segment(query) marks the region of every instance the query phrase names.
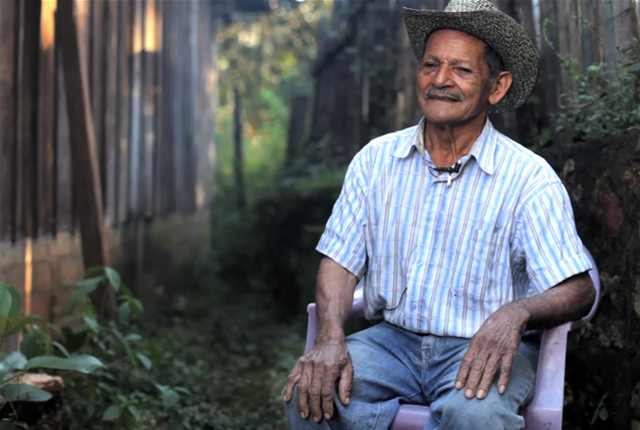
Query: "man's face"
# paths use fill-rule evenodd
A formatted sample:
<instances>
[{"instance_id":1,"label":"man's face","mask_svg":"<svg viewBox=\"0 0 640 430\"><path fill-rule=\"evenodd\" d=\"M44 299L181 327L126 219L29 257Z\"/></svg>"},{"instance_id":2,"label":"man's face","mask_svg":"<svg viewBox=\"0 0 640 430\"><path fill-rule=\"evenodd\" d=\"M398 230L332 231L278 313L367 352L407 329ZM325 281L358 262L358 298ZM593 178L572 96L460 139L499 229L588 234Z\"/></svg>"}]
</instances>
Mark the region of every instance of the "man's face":
<instances>
[{"instance_id":1,"label":"man's face","mask_svg":"<svg viewBox=\"0 0 640 430\"><path fill-rule=\"evenodd\" d=\"M492 86L489 68L485 60L485 43L474 37L462 32L447 29L434 32L429 36L422 60L418 67L417 88L420 105L425 117L429 122L443 124L452 124L468 122L484 112L488 109Z\"/></svg>"}]
</instances>

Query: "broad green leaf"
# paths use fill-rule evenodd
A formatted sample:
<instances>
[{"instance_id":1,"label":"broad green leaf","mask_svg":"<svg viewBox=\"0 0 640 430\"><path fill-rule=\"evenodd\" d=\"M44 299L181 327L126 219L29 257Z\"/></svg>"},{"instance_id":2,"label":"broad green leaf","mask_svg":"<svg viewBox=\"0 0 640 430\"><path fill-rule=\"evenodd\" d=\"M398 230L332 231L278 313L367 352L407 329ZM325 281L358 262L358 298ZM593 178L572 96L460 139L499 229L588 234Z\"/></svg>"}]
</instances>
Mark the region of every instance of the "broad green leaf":
<instances>
[{"instance_id":1,"label":"broad green leaf","mask_svg":"<svg viewBox=\"0 0 640 430\"><path fill-rule=\"evenodd\" d=\"M107 408L103 414L102 419L104 421L115 421L119 420L119 419L122 414L122 410L121 406L117 405L113 405L108 408Z\"/></svg>"},{"instance_id":2,"label":"broad green leaf","mask_svg":"<svg viewBox=\"0 0 640 430\"><path fill-rule=\"evenodd\" d=\"M607 421L607 420L609 416L608 410L604 407L602 407L599 412L599 418L603 421Z\"/></svg>"},{"instance_id":3,"label":"broad green leaf","mask_svg":"<svg viewBox=\"0 0 640 430\"><path fill-rule=\"evenodd\" d=\"M154 384L158 390L162 393L166 392L169 388L170 387L162 385L160 384L154 383Z\"/></svg>"},{"instance_id":4,"label":"broad green leaf","mask_svg":"<svg viewBox=\"0 0 640 430\"><path fill-rule=\"evenodd\" d=\"M112 331L120 341L122 344L128 357L131 364L136 365L136 360L135 356L132 351L128 342L120 332L117 328L113 328Z\"/></svg>"},{"instance_id":5,"label":"broad green leaf","mask_svg":"<svg viewBox=\"0 0 640 430\"><path fill-rule=\"evenodd\" d=\"M20 350L28 360L29 359L37 355L40 347L38 338L37 334L31 331L25 334L22 341L20 345Z\"/></svg>"},{"instance_id":6,"label":"broad green leaf","mask_svg":"<svg viewBox=\"0 0 640 430\"><path fill-rule=\"evenodd\" d=\"M118 308L118 319L120 322L124 322L128 320L131 314L131 306L129 302L125 300Z\"/></svg>"},{"instance_id":7,"label":"broad green leaf","mask_svg":"<svg viewBox=\"0 0 640 430\"><path fill-rule=\"evenodd\" d=\"M12 301L12 296L8 289L4 288L4 285L0 285L0 315L8 317L11 309Z\"/></svg>"},{"instance_id":8,"label":"broad green leaf","mask_svg":"<svg viewBox=\"0 0 640 430\"><path fill-rule=\"evenodd\" d=\"M138 352L136 355L137 357L143 365L147 370L151 369L152 365L152 363L149 358L142 354Z\"/></svg>"},{"instance_id":9,"label":"broad green leaf","mask_svg":"<svg viewBox=\"0 0 640 430\"><path fill-rule=\"evenodd\" d=\"M54 346L59 350L68 358L71 356L67 349L61 344L59 342L53 341L52 344Z\"/></svg>"},{"instance_id":10,"label":"broad green leaf","mask_svg":"<svg viewBox=\"0 0 640 430\"><path fill-rule=\"evenodd\" d=\"M26 366L27 369L41 368L45 368L76 371L84 373L90 373L105 366L97 358L87 355L79 355L68 358L52 357L36 357L29 360Z\"/></svg>"},{"instance_id":11,"label":"broad green leaf","mask_svg":"<svg viewBox=\"0 0 640 430\"><path fill-rule=\"evenodd\" d=\"M173 408L178 402L180 397L178 393L174 390L169 388L164 391L162 395L162 399L164 407L167 409Z\"/></svg>"},{"instance_id":12,"label":"broad green leaf","mask_svg":"<svg viewBox=\"0 0 640 430\"><path fill-rule=\"evenodd\" d=\"M95 277L89 278L84 280L77 283L76 284L72 294L72 300L78 298L82 296L87 296L97 289L99 285L103 278L101 277Z\"/></svg>"},{"instance_id":13,"label":"broad green leaf","mask_svg":"<svg viewBox=\"0 0 640 430\"><path fill-rule=\"evenodd\" d=\"M9 422L4 421L0 421L0 430L19 430L19 428L16 424Z\"/></svg>"},{"instance_id":14,"label":"broad green leaf","mask_svg":"<svg viewBox=\"0 0 640 430\"><path fill-rule=\"evenodd\" d=\"M142 339L142 336L136 333L130 333L125 336L125 340L133 342L138 341Z\"/></svg>"},{"instance_id":15,"label":"broad green leaf","mask_svg":"<svg viewBox=\"0 0 640 430\"><path fill-rule=\"evenodd\" d=\"M98 332L99 330L99 326L98 322L95 318L87 317L89 316L83 318L83 319L86 325L94 332Z\"/></svg>"},{"instance_id":16,"label":"broad green leaf","mask_svg":"<svg viewBox=\"0 0 640 430\"><path fill-rule=\"evenodd\" d=\"M23 329L27 325L35 321L43 320L43 318L38 316L23 316L16 319L11 319L4 315L0 315L0 338L10 335L19 331Z\"/></svg>"},{"instance_id":17,"label":"broad green leaf","mask_svg":"<svg viewBox=\"0 0 640 430\"><path fill-rule=\"evenodd\" d=\"M133 297L133 295L131 291L125 284L121 284L121 288L123 295L131 297Z\"/></svg>"},{"instance_id":18,"label":"broad green leaf","mask_svg":"<svg viewBox=\"0 0 640 430\"><path fill-rule=\"evenodd\" d=\"M104 273L105 269L105 267L101 266L94 266L85 270L84 277L86 279L96 277L102 277Z\"/></svg>"},{"instance_id":19,"label":"broad green leaf","mask_svg":"<svg viewBox=\"0 0 640 430\"><path fill-rule=\"evenodd\" d=\"M136 407L132 405L128 405L127 408L128 410L134 418L136 422L139 421L140 421L140 414L139 410Z\"/></svg>"},{"instance_id":20,"label":"broad green leaf","mask_svg":"<svg viewBox=\"0 0 640 430\"><path fill-rule=\"evenodd\" d=\"M22 353L18 352L10 352L3 357L0 361L0 381L4 380L10 372L16 370L20 370L24 369L27 363L27 359Z\"/></svg>"},{"instance_id":21,"label":"broad green leaf","mask_svg":"<svg viewBox=\"0 0 640 430\"><path fill-rule=\"evenodd\" d=\"M143 306L142 302L138 299L133 298L130 300L131 306L136 316L139 316L143 311Z\"/></svg>"},{"instance_id":22,"label":"broad green leaf","mask_svg":"<svg viewBox=\"0 0 640 430\"><path fill-rule=\"evenodd\" d=\"M9 305L7 313L4 312L4 307L2 303L5 299L0 299L0 314L6 315L11 319L15 319L19 316L22 306L21 299L20 295L16 289L8 284L0 283L0 289L8 292L11 298L9 301Z\"/></svg>"},{"instance_id":23,"label":"broad green leaf","mask_svg":"<svg viewBox=\"0 0 640 430\"><path fill-rule=\"evenodd\" d=\"M52 398L52 394L48 392L29 384L19 383L9 383L0 387L0 395L8 401L26 401L41 402L46 401Z\"/></svg>"},{"instance_id":24,"label":"broad green leaf","mask_svg":"<svg viewBox=\"0 0 640 430\"><path fill-rule=\"evenodd\" d=\"M120 276L117 271L111 268L106 268L105 270L105 274L107 278L115 290L116 292L120 290L121 284L121 280Z\"/></svg>"}]
</instances>

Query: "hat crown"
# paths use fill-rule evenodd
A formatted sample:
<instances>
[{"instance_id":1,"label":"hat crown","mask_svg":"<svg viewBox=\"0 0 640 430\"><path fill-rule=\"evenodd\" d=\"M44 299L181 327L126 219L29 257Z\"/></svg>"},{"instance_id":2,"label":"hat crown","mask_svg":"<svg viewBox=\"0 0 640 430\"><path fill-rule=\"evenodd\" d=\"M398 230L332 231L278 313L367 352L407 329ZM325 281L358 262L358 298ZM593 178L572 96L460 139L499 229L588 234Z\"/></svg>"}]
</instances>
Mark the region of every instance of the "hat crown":
<instances>
[{"instance_id":1,"label":"hat crown","mask_svg":"<svg viewBox=\"0 0 640 430\"><path fill-rule=\"evenodd\" d=\"M445 9L445 12L460 12L483 11L500 11L491 1L487 0L451 0Z\"/></svg>"}]
</instances>

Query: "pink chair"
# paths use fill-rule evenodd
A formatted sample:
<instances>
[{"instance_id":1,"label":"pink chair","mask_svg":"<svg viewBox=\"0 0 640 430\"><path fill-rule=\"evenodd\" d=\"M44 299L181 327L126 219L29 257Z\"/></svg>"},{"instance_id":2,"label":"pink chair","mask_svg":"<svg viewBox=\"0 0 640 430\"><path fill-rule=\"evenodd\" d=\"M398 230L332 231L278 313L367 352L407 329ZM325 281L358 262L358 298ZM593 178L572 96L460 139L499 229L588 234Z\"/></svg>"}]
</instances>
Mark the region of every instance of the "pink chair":
<instances>
[{"instance_id":1,"label":"pink chair","mask_svg":"<svg viewBox=\"0 0 640 430\"><path fill-rule=\"evenodd\" d=\"M562 423L566 352L568 332L585 325L589 322L595 313L600 299L600 288L599 273L591 254L587 251L593 267L590 274L597 293L595 302L589 314L578 321L567 323L549 330L543 333L536 381L535 396L531 403L520 412L525 418L525 430L561 430ZM401 406L390 430L422 430L430 414L430 408L426 406L405 404ZM316 331L316 303L311 303L307 309L309 317L305 352L309 351L315 343ZM354 301L350 319L358 319L364 317L364 307L362 290L358 289L354 295Z\"/></svg>"}]
</instances>

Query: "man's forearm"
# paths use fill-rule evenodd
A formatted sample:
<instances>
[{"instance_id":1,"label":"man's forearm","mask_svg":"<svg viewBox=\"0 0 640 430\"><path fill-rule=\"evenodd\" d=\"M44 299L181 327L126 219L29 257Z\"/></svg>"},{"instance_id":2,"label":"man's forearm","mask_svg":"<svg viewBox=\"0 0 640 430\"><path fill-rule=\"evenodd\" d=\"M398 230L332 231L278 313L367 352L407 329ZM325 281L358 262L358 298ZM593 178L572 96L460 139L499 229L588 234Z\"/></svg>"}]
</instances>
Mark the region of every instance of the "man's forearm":
<instances>
[{"instance_id":1,"label":"man's forearm","mask_svg":"<svg viewBox=\"0 0 640 430\"><path fill-rule=\"evenodd\" d=\"M571 321L575 321L589 313L596 296L595 289L590 277L586 272L568 279L541 294L519 300L508 305L518 306L526 311L526 330L547 329Z\"/></svg>"},{"instance_id":2,"label":"man's forearm","mask_svg":"<svg viewBox=\"0 0 640 430\"><path fill-rule=\"evenodd\" d=\"M316 299L318 322L317 340L324 340L328 341L335 340L344 340L344 336L343 325L347 318L351 310L355 288L357 284L357 277L348 271L330 258L324 257L320 264L317 283Z\"/></svg>"}]
</instances>

